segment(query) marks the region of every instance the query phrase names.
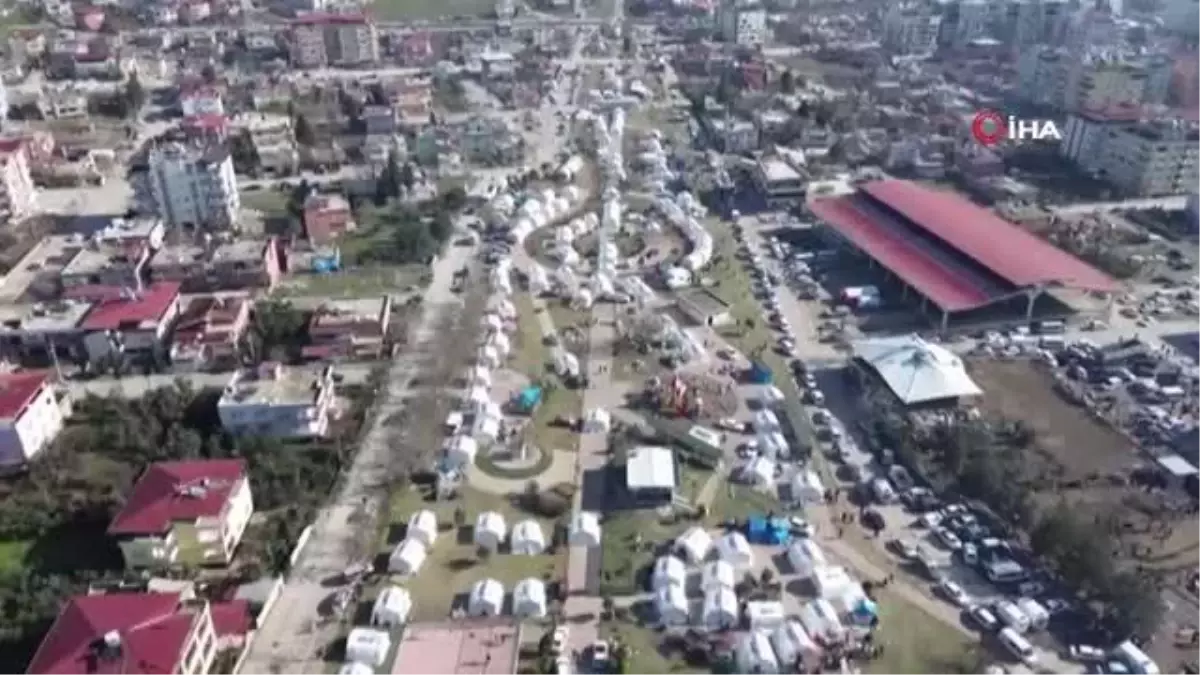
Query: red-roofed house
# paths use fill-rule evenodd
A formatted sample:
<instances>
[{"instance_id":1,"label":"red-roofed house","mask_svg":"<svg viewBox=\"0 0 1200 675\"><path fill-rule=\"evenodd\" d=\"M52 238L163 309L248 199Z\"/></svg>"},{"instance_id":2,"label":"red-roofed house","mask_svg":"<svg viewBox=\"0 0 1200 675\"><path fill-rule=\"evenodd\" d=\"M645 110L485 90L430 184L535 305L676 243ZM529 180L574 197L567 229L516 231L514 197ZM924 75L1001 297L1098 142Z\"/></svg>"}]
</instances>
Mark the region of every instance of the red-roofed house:
<instances>
[{"instance_id":1,"label":"red-roofed house","mask_svg":"<svg viewBox=\"0 0 1200 675\"><path fill-rule=\"evenodd\" d=\"M175 369L208 370L237 365L238 342L244 334L249 323L251 302L246 294L231 295L213 295L195 296L183 305L175 330L171 350L171 362Z\"/></svg>"},{"instance_id":2,"label":"red-roofed house","mask_svg":"<svg viewBox=\"0 0 1200 675\"><path fill-rule=\"evenodd\" d=\"M166 567L177 563L200 564L228 564L255 510L244 460L198 460L187 461L159 462L151 465L136 483L124 507L111 522L107 533L116 539L128 568Z\"/></svg>"},{"instance_id":3,"label":"red-roofed house","mask_svg":"<svg viewBox=\"0 0 1200 675\"><path fill-rule=\"evenodd\" d=\"M94 303L79 325L85 334L84 347L91 359L95 360L114 352L149 352L158 349L163 343L179 313L180 299L180 284L176 282L157 282L140 290L108 286L86 286L70 289L65 295L70 298L87 300Z\"/></svg>"},{"instance_id":4,"label":"red-roofed house","mask_svg":"<svg viewBox=\"0 0 1200 675\"><path fill-rule=\"evenodd\" d=\"M0 471L8 471L23 466L39 452L51 443L62 429L67 412L53 385L49 372L40 370L0 374Z\"/></svg>"},{"instance_id":5,"label":"red-roofed house","mask_svg":"<svg viewBox=\"0 0 1200 675\"><path fill-rule=\"evenodd\" d=\"M187 600L181 593L116 593L111 594L76 596L68 601L43 639L27 670L30 674L160 674L201 675L209 672L217 655L217 640L209 606L205 602Z\"/></svg>"}]
</instances>

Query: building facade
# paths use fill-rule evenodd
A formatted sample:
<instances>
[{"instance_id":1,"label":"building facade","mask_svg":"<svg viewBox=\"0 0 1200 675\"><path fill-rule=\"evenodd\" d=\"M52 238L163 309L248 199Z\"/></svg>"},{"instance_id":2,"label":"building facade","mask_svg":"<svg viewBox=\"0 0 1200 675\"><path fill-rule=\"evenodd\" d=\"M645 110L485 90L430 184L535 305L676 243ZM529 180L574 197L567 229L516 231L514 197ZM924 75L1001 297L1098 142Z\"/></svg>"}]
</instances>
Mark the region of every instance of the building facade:
<instances>
[{"instance_id":1,"label":"building facade","mask_svg":"<svg viewBox=\"0 0 1200 675\"><path fill-rule=\"evenodd\" d=\"M1042 47L1023 52L1019 60L1019 74L1018 93L1024 101L1048 106L1061 111L1105 110L1117 106L1139 105L1165 102L1170 86L1172 66L1170 60L1158 55L1131 57L1115 54L1092 54L1052 47Z\"/></svg>"},{"instance_id":2,"label":"building facade","mask_svg":"<svg viewBox=\"0 0 1200 675\"><path fill-rule=\"evenodd\" d=\"M64 403L56 391L49 373L44 371L27 371L0 375L0 471L11 471L25 465L54 440L63 427L66 414Z\"/></svg>"},{"instance_id":3,"label":"building facade","mask_svg":"<svg viewBox=\"0 0 1200 675\"><path fill-rule=\"evenodd\" d=\"M234 166L228 148L221 145L193 146L178 144L167 144L153 149L150 154L147 178L150 195L159 215L167 225L176 227L184 225L229 228L237 222L241 207L241 203Z\"/></svg>"},{"instance_id":4,"label":"building facade","mask_svg":"<svg viewBox=\"0 0 1200 675\"><path fill-rule=\"evenodd\" d=\"M1200 161L1200 134L1195 123L1178 120L1131 120L1128 115L1118 116L1087 113L1070 116L1065 127L1061 153L1082 170L1107 182L1123 197L1150 197L1184 195L1193 191L1200 180L1198 165Z\"/></svg>"},{"instance_id":5,"label":"building facade","mask_svg":"<svg viewBox=\"0 0 1200 675\"><path fill-rule=\"evenodd\" d=\"M897 4L890 9L885 17L881 45L891 53L900 55L923 54L931 52L936 48L938 33L941 21L940 17L933 16L927 5L911 4L907 5Z\"/></svg>"},{"instance_id":6,"label":"building facade","mask_svg":"<svg viewBox=\"0 0 1200 675\"><path fill-rule=\"evenodd\" d=\"M291 28L291 56L294 65L301 68L317 68L331 66L358 66L376 63L380 57L378 33L375 24L366 16L359 14L314 14L295 21Z\"/></svg>"},{"instance_id":7,"label":"building facade","mask_svg":"<svg viewBox=\"0 0 1200 675\"><path fill-rule=\"evenodd\" d=\"M20 141L0 143L0 217L17 220L33 215L37 208L37 190L32 180L28 152Z\"/></svg>"},{"instance_id":8,"label":"building facade","mask_svg":"<svg viewBox=\"0 0 1200 675\"><path fill-rule=\"evenodd\" d=\"M746 46L763 45L767 43L767 17L766 10L760 5L741 5L735 0L722 0L718 13L719 28L721 36L724 41Z\"/></svg>"},{"instance_id":9,"label":"building facade","mask_svg":"<svg viewBox=\"0 0 1200 675\"><path fill-rule=\"evenodd\" d=\"M234 434L249 433L267 435L284 438L302 438L323 436L327 431L334 400L335 385L333 367L328 367L315 376L303 370L290 370L277 363L267 363L255 368L248 368L234 374L218 403L218 413L224 428Z\"/></svg>"}]
</instances>

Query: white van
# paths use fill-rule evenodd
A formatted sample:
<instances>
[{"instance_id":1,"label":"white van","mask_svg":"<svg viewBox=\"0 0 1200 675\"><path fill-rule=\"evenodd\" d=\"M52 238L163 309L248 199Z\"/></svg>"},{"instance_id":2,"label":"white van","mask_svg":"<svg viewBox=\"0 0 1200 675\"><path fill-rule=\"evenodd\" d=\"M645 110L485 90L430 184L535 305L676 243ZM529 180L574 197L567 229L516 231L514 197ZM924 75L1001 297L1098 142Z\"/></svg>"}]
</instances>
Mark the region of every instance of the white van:
<instances>
[{"instance_id":1,"label":"white van","mask_svg":"<svg viewBox=\"0 0 1200 675\"><path fill-rule=\"evenodd\" d=\"M1019 634L1027 632L1030 627L1030 621L1028 616L1014 603L1006 600L998 601L994 606L994 612L1003 624L1007 627L1012 629Z\"/></svg>"},{"instance_id":2,"label":"white van","mask_svg":"<svg viewBox=\"0 0 1200 675\"><path fill-rule=\"evenodd\" d=\"M998 638L1009 652L1027 666L1032 666L1037 663L1038 659L1031 643L1020 635L1017 631L1010 627L1005 627L998 634Z\"/></svg>"}]
</instances>

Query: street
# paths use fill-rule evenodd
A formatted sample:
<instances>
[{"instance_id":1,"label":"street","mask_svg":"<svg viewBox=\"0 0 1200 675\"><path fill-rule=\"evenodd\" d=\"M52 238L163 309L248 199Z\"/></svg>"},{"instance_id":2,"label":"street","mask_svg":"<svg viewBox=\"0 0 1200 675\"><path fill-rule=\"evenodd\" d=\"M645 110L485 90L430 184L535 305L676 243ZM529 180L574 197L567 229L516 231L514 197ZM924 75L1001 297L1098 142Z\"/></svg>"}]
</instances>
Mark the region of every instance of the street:
<instances>
[{"instance_id":1,"label":"street","mask_svg":"<svg viewBox=\"0 0 1200 675\"><path fill-rule=\"evenodd\" d=\"M198 373L160 373L148 375L129 375L119 378L101 377L88 380L66 379L64 383L71 395L76 398L89 395L102 396L116 395L126 398L137 398L142 396L146 391L172 385L177 381L182 380L191 384L193 388L224 387L232 376L233 372L221 372L215 373L202 372ZM366 363L337 364L336 370L345 384L360 384L366 381L375 364ZM293 366L315 372L324 366Z\"/></svg>"}]
</instances>

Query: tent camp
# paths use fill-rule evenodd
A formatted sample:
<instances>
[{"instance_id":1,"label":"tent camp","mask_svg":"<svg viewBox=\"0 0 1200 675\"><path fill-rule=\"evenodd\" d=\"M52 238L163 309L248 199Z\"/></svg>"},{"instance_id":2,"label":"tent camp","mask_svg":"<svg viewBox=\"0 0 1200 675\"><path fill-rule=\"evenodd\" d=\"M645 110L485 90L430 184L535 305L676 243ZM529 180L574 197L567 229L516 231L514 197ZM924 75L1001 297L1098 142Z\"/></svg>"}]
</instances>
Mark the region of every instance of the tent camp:
<instances>
[{"instance_id":1,"label":"tent camp","mask_svg":"<svg viewBox=\"0 0 1200 675\"><path fill-rule=\"evenodd\" d=\"M812 584L818 596L831 601L840 596L855 582L845 568L837 565L825 565L815 569L812 579Z\"/></svg>"},{"instance_id":2,"label":"tent camp","mask_svg":"<svg viewBox=\"0 0 1200 675\"><path fill-rule=\"evenodd\" d=\"M502 515L493 511L487 511L480 514L476 521L474 532L474 542L476 546L495 552L505 540L507 533L506 523Z\"/></svg>"},{"instance_id":3,"label":"tent camp","mask_svg":"<svg viewBox=\"0 0 1200 675\"><path fill-rule=\"evenodd\" d=\"M491 346L497 353L501 359L507 358L511 350L511 342L507 336L503 333L494 333L485 341L485 346Z\"/></svg>"},{"instance_id":4,"label":"tent camp","mask_svg":"<svg viewBox=\"0 0 1200 675\"><path fill-rule=\"evenodd\" d=\"M382 667L390 649L391 641L387 632L375 629L363 627L357 627L351 630L346 640L345 654L348 661L364 664L377 668Z\"/></svg>"},{"instance_id":5,"label":"tent camp","mask_svg":"<svg viewBox=\"0 0 1200 675\"><path fill-rule=\"evenodd\" d=\"M539 579L533 577L524 579L516 584L513 591L513 613L517 616L523 618L542 618L546 616L547 610L547 600L545 583Z\"/></svg>"},{"instance_id":6,"label":"tent camp","mask_svg":"<svg viewBox=\"0 0 1200 675\"><path fill-rule=\"evenodd\" d=\"M757 433L768 433L775 432L780 430L780 423L778 417L772 410L766 409L761 409L755 412L752 422L754 429Z\"/></svg>"},{"instance_id":7,"label":"tent camp","mask_svg":"<svg viewBox=\"0 0 1200 675\"><path fill-rule=\"evenodd\" d=\"M658 591L665 587L672 586L685 587L687 574L686 567L680 559L672 555L665 555L658 558L655 562L651 578L652 590Z\"/></svg>"},{"instance_id":8,"label":"tent camp","mask_svg":"<svg viewBox=\"0 0 1200 675\"><path fill-rule=\"evenodd\" d=\"M487 368L483 366L473 366L468 376L468 381L475 387L482 387L489 390L492 386L492 380L491 371Z\"/></svg>"},{"instance_id":9,"label":"tent camp","mask_svg":"<svg viewBox=\"0 0 1200 675\"><path fill-rule=\"evenodd\" d=\"M456 435L447 441L445 448L446 456L451 465L456 467L463 466L468 466L473 464L478 451L478 443L473 437L465 435Z\"/></svg>"},{"instance_id":10,"label":"tent camp","mask_svg":"<svg viewBox=\"0 0 1200 675\"><path fill-rule=\"evenodd\" d=\"M410 576L417 573L427 557L427 550L425 546L420 540L408 538L398 544L389 556L388 569L390 573L405 576Z\"/></svg>"},{"instance_id":11,"label":"tent camp","mask_svg":"<svg viewBox=\"0 0 1200 675\"><path fill-rule=\"evenodd\" d=\"M584 432L589 433L608 433L611 427L611 416L609 412L602 408L597 408L590 411L587 416L584 425Z\"/></svg>"},{"instance_id":12,"label":"tent camp","mask_svg":"<svg viewBox=\"0 0 1200 675\"><path fill-rule=\"evenodd\" d=\"M701 571L701 588L705 592L720 588L726 588L733 589L736 584L736 570L731 564L723 560L715 560L704 564Z\"/></svg>"},{"instance_id":13,"label":"tent camp","mask_svg":"<svg viewBox=\"0 0 1200 675\"><path fill-rule=\"evenodd\" d=\"M795 473L790 483L792 499L803 504L821 503L824 499L824 487L818 475L813 470L803 470Z\"/></svg>"},{"instance_id":14,"label":"tent camp","mask_svg":"<svg viewBox=\"0 0 1200 675\"><path fill-rule=\"evenodd\" d=\"M489 389L484 386L474 386L467 390L464 400L463 408L473 414L478 414L486 408L491 399Z\"/></svg>"},{"instance_id":15,"label":"tent camp","mask_svg":"<svg viewBox=\"0 0 1200 675\"><path fill-rule=\"evenodd\" d=\"M688 622L689 614L688 602L683 587L667 585L655 593L655 606L658 613L660 623L664 625L683 625Z\"/></svg>"},{"instance_id":16,"label":"tent camp","mask_svg":"<svg viewBox=\"0 0 1200 675\"><path fill-rule=\"evenodd\" d=\"M802 578L808 578L814 575L817 568L826 567L827 560L822 550L813 540L806 538L800 538L793 541L787 550L787 557L794 571Z\"/></svg>"},{"instance_id":17,"label":"tent camp","mask_svg":"<svg viewBox=\"0 0 1200 675\"><path fill-rule=\"evenodd\" d=\"M683 533L676 541L676 549L680 551L688 562L696 565L706 559L713 548L713 541L711 535L700 526L693 526Z\"/></svg>"},{"instance_id":18,"label":"tent camp","mask_svg":"<svg viewBox=\"0 0 1200 675\"><path fill-rule=\"evenodd\" d=\"M732 588L722 586L705 591L702 609L702 621L705 629L712 631L728 630L736 627L738 620L738 602L737 597Z\"/></svg>"},{"instance_id":19,"label":"tent camp","mask_svg":"<svg viewBox=\"0 0 1200 675\"><path fill-rule=\"evenodd\" d=\"M475 362L480 366L488 368L497 368L500 364L500 358L494 346L485 345L478 349Z\"/></svg>"},{"instance_id":20,"label":"tent camp","mask_svg":"<svg viewBox=\"0 0 1200 675\"><path fill-rule=\"evenodd\" d=\"M378 595L372 609L371 616L371 622L372 626L391 627L402 625L406 622L412 607L411 596L407 590L398 586L389 586Z\"/></svg>"},{"instance_id":21,"label":"tent camp","mask_svg":"<svg viewBox=\"0 0 1200 675\"><path fill-rule=\"evenodd\" d=\"M469 591L467 607L469 615L477 617L486 616L496 616L502 613L505 595L504 587L500 582L489 578L477 581Z\"/></svg>"},{"instance_id":22,"label":"tent camp","mask_svg":"<svg viewBox=\"0 0 1200 675\"><path fill-rule=\"evenodd\" d=\"M770 675L780 672L780 665L777 659L767 634L760 632L748 632L743 635L738 644L736 654L737 672Z\"/></svg>"},{"instance_id":23,"label":"tent camp","mask_svg":"<svg viewBox=\"0 0 1200 675\"><path fill-rule=\"evenodd\" d=\"M771 642L779 662L784 669L795 666L801 658L807 667L819 663L823 653L822 649L812 638L800 623L794 620L789 620L776 628L770 635ZM810 668L805 667L805 671L811 672Z\"/></svg>"},{"instance_id":24,"label":"tent camp","mask_svg":"<svg viewBox=\"0 0 1200 675\"><path fill-rule=\"evenodd\" d=\"M758 456L745 466L743 473L744 480L748 483L757 487L768 487L774 485L775 477L777 466L776 462L764 456Z\"/></svg>"},{"instance_id":25,"label":"tent camp","mask_svg":"<svg viewBox=\"0 0 1200 675\"><path fill-rule=\"evenodd\" d=\"M744 570L752 566L754 559L753 552L746 538L740 532L730 531L721 536L715 543L719 558L725 561L737 569Z\"/></svg>"},{"instance_id":26,"label":"tent camp","mask_svg":"<svg viewBox=\"0 0 1200 675\"><path fill-rule=\"evenodd\" d=\"M430 510L419 510L409 518L406 529L405 538L414 539L424 544L426 548L432 547L437 538L438 526L436 515Z\"/></svg>"},{"instance_id":27,"label":"tent camp","mask_svg":"<svg viewBox=\"0 0 1200 675\"><path fill-rule=\"evenodd\" d=\"M539 555L546 549L546 541L540 524L533 520L525 520L516 524L513 528L511 536L511 552L516 555Z\"/></svg>"},{"instance_id":28,"label":"tent camp","mask_svg":"<svg viewBox=\"0 0 1200 675\"><path fill-rule=\"evenodd\" d=\"M967 373L961 359L943 346L931 343L915 335L865 339L852 344L855 361L874 371L900 401L906 405L914 405L934 401L953 400L978 396L983 392Z\"/></svg>"},{"instance_id":29,"label":"tent camp","mask_svg":"<svg viewBox=\"0 0 1200 675\"><path fill-rule=\"evenodd\" d=\"M472 434L477 441L486 444L490 444L496 441L499 436L503 417L499 414L493 414L490 401L486 408L477 414L474 421L472 429Z\"/></svg>"},{"instance_id":30,"label":"tent camp","mask_svg":"<svg viewBox=\"0 0 1200 675\"><path fill-rule=\"evenodd\" d=\"M569 535L570 546L583 546L590 547L599 546L601 539L601 529L598 516L595 512L579 511L572 520Z\"/></svg>"},{"instance_id":31,"label":"tent camp","mask_svg":"<svg viewBox=\"0 0 1200 675\"><path fill-rule=\"evenodd\" d=\"M844 628L836 610L830 602L822 597L807 602L801 606L797 616L802 625L811 637L824 645L839 642L844 638Z\"/></svg>"},{"instance_id":32,"label":"tent camp","mask_svg":"<svg viewBox=\"0 0 1200 675\"><path fill-rule=\"evenodd\" d=\"M376 672L374 668L365 664L351 661L347 661L338 669L338 675L375 675Z\"/></svg>"},{"instance_id":33,"label":"tent camp","mask_svg":"<svg viewBox=\"0 0 1200 675\"><path fill-rule=\"evenodd\" d=\"M758 397L759 404L763 407L769 407L782 402L785 398L783 392L777 387L773 385L765 386Z\"/></svg>"},{"instance_id":34,"label":"tent camp","mask_svg":"<svg viewBox=\"0 0 1200 675\"><path fill-rule=\"evenodd\" d=\"M777 432L765 432L758 435L756 439L759 454L765 457L773 460L779 458L786 459L790 457L791 453L790 447L782 433Z\"/></svg>"},{"instance_id":35,"label":"tent camp","mask_svg":"<svg viewBox=\"0 0 1200 675\"><path fill-rule=\"evenodd\" d=\"M780 626L784 622L786 614L783 604L778 601L751 601L746 603L745 612L746 619L750 630L758 630L771 631Z\"/></svg>"}]
</instances>

